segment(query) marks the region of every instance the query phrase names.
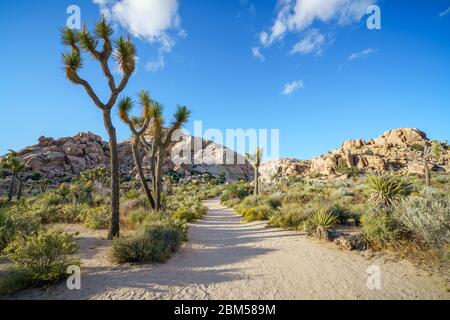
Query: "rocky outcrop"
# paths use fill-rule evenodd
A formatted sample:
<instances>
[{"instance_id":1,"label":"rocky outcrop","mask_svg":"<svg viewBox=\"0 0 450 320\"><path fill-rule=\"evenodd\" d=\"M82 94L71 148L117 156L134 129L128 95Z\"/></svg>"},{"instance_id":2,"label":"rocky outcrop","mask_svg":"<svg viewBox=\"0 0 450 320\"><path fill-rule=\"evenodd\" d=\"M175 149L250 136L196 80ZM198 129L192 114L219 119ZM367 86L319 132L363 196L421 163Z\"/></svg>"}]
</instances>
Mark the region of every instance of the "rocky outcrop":
<instances>
[{"instance_id":1,"label":"rocky outcrop","mask_svg":"<svg viewBox=\"0 0 450 320\"><path fill-rule=\"evenodd\" d=\"M43 177L58 183L70 180L84 171L98 167L109 167L109 144L101 140L100 136L88 132L78 134L73 137L57 139L46 137L39 138L38 144L23 149L18 152L25 164L26 170L23 175L25 180ZM223 146L197 138L182 136L173 146L172 153L167 155L167 160L163 168L165 172L179 175L182 179L191 177L195 175L208 174L214 177L223 177L229 180L248 179L252 177L252 169L242 156ZM118 148L120 163L120 171L123 177L135 177L135 171L131 147L128 140L119 144ZM148 163L148 159L144 156L144 168Z\"/></svg>"},{"instance_id":2,"label":"rocky outcrop","mask_svg":"<svg viewBox=\"0 0 450 320\"><path fill-rule=\"evenodd\" d=\"M277 179L286 179L290 177L296 178L305 176L306 173L310 171L312 165L312 161L306 161L298 160L290 158L278 160L263 163L260 169L261 178L263 182L269 183Z\"/></svg>"},{"instance_id":3,"label":"rocky outcrop","mask_svg":"<svg viewBox=\"0 0 450 320\"><path fill-rule=\"evenodd\" d=\"M279 161L264 163L261 169L262 179L267 182L288 177L302 177L313 176L319 174L327 176L339 176L344 174L338 169L344 167L350 168L354 167L364 173L381 173L389 171L394 171L400 174L423 174L424 170L423 165L421 160L422 154L420 150L428 140L425 133L417 129L397 129L386 132L379 137L366 142L362 140L352 140L344 142L339 149L330 152L322 156L309 161L304 161L292 159L284 159ZM432 170L446 172L450 172L450 150L445 145L444 152L439 159L432 159L430 163Z\"/></svg>"}]
</instances>

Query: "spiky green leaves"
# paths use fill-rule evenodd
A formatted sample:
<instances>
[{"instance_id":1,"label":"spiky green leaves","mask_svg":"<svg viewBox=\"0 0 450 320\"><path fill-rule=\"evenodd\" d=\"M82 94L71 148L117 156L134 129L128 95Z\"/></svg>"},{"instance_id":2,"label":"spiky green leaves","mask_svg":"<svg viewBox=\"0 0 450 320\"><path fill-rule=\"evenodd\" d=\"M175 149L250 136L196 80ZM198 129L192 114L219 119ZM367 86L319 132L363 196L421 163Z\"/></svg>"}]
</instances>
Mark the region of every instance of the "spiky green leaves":
<instances>
[{"instance_id":1,"label":"spiky green leaves","mask_svg":"<svg viewBox=\"0 0 450 320\"><path fill-rule=\"evenodd\" d=\"M339 220L337 216L332 212L329 210L325 208L320 208L320 209L316 211L310 216L309 221L310 222L312 226L317 227L315 228L321 227L325 229L329 229L332 228L337 225Z\"/></svg>"},{"instance_id":2,"label":"spiky green leaves","mask_svg":"<svg viewBox=\"0 0 450 320\"><path fill-rule=\"evenodd\" d=\"M82 31L79 34L79 43L82 49L87 52L91 53L91 55L97 58L98 58L99 55L97 51L98 39L94 36L84 27Z\"/></svg>"},{"instance_id":3,"label":"spiky green leaves","mask_svg":"<svg viewBox=\"0 0 450 320\"><path fill-rule=\"evenodd\" d=\"M76 30L72 29L68 27L65 27L65 28L61 30L61 36L62 42L64 45L71 46L72 48L76 47L77 44L79 40L79 32Z\"/></svg>"},{"instance_id":4,"label":"spiky green leaves","mask_svg":"<svg viewBox=\"0 0 450 320\"><path fill-rule=\"evenodd\" d=\"M96 23L95 28L95 34L97 37L109 42L110 40L109 38L113 35L113 31L114 32L112 27L107 21L104 15L100 21Z\"/></svg>"},{"instance_id":5,"label":"spiky green leaves","mask_svg":"<svg viewBox=\"0 0 450 320\"><path fill-rule=\"evenodd\" d=\"M187 122L190 116L191 112L186 106L177 106L177 109L175 113L175 125L178 127L180 127Z\"/></svg>"},{"instance_id":6,"label":"spiky green leaves","mask_svg":"<svg viewBox=\"0 0 450 320\"><path fill-rule=\"evenodd\" d=\"M122 98L119 102L119 108L118 106L119 112L119 116L121 120L125 123L129 125L132 123L130 119L130 113L134 105L134 104L133 100L129 97L124 97L126 98Z\"/></svg>"},{"instance_id":7,"label":"spiky green leaves","mask_svg":"<svg viewBox=\"0 0 450 320\"><path fill-rule=\"evenodd\" d=\"M79 78L77 73L78 71L82 66L82 59L80 53L74 50L73 50L69 53L64 53L63 56L63 62L65 67L65 71L67 79L68 79L74 83L78 83L79 82Z\"/></svg>"},{"instance_id":8,"label":"spiky green leaves","mask_svg":"<svg viewBox=\"0 0 450 320\"><path fill-rule=\"evenodd\" d=\"M136 49L130 38L119 37L119 38L115 43L115 52L114 56L118 65L120 70L126 75L129 75L133 73L136 67Z\"/></svg>"},{"instance_id":9,"label":"spiky green leaves","mask_svg":"<svg viewBox=\"0 0 450 320\"><path fill-rule=\"evenodd\" d=\"M383 209L390 209L397 203L401 196L405 195L410 192L411 186L409 183L405 182L400 178L393 175L380 175L378 176L371 176L367 178L366 184L370 191L371 192L370 201L376 206Z\"/></svg>"},{"instance_id":10,"label":"spiky green leaves","mask_svg":"<svg viewBox=\"0 0 450 320\"><path fill-rule=\"evenodd\" d=\"M5 156L2 160L0 164L1 166L2 167L14 173L22 172L25 167L25 165L21 159L17 154L17 153L11 150L10 150L9 154Z\"/></svg>"}]
</instances>

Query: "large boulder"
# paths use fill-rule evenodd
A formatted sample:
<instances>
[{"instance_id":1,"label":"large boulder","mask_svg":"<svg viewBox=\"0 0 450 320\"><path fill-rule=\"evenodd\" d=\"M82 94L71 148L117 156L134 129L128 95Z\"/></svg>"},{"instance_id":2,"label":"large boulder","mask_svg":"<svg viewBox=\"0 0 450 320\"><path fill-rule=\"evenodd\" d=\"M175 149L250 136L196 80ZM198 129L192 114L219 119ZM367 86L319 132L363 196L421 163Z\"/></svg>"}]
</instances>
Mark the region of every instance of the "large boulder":
<instances>
[{"instance_id":1,"label":"large boulder","mask_svg":"<svg viewBox=\"0 0 450 320\"><path fill-rule=\"evenodd\" d=\"M416 144L424 144L425 141L427 141L427 137L425 133L417 129L411 129L397 129L385 132L383 135L378 138L373 140L374 144L379 145L387 145L406 146L410 146Z\"/></svg>"}]
</instances>

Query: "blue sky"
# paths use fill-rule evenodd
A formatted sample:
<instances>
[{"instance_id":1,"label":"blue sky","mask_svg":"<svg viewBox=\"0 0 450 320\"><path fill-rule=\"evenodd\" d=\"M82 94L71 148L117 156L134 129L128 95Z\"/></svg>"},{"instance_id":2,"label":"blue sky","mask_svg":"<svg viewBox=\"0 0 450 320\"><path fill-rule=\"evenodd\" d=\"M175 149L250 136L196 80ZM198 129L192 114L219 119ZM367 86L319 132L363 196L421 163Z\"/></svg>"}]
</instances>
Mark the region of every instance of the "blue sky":
<instances>
[{"instance_id":1,"label":"blue sky","mask_svg":"<svg viewBox=\"0 0 450 320\"><path fill-rule=\"evenodd\" d=\"M192 130L193 120L202 120L204 128L233 129L242 128L281 129L280 153L282 157L312 158L339 146L342 141L354 138L373 138L392 128L417 127L427 132L432 139L450 140L450 0L417 1L397 0L372 1L364 0L332 0L328 1L294 0L238 0L216 1L211 0L167 1L165 6L158 5L159 0L149 0L154 17L140 16L145 10L130 12L114 10L115 0L105 5L117 28L117 34L131 33L137 45L139 60L138 69L123 94L133 96L142 89L148 89L154 97L165 105L168 119L178 103L188 105L194 112L187 129ZM0 153L34 144L41 135L56 137L69 136L81 131L91 131L106 137L100 112L80 87L70 84L64 77L60 55L65 49L60 43L58 28L64 26L67 18L66 9L69 5L79 5L82 19L90 27L100 16L100 0L60 1L1 0L0 5L0 33L2 41L0 87ZM87 59L82 75L91 81L104 98L107 93L107 86L97 67ZM367 17L356 11L376 3L381 9L381 30L369 30L366 26ZM115 118L119 140L127 139L130 132ZM122 9L133 9L133 0L123 0ZM140 23L133 27L130 15Z\"/></svg>"}]
</instances>

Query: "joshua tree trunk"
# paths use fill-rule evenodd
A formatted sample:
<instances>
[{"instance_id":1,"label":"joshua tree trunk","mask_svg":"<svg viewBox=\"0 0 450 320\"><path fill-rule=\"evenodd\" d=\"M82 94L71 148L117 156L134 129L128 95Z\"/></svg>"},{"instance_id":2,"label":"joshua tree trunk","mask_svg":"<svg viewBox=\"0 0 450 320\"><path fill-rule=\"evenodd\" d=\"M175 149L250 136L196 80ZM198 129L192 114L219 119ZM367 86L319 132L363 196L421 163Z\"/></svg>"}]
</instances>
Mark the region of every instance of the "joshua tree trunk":
<instances>
[{"instance_id":1,"label":"joshua tree trunk","mask_svg":"<svg viewBox=\"0 0 450 320\"><path fill-rule=\"evenodd\" d=\"M255 166L255 195L258 196L259 194L259 167L257 166Z\"/></svg>"},{"instance_id":2,"label":"joshua tree trunk","mask_svg":"<svg viewBox=\"0 0 450 320\"><path fill-rule=\"evenodd\" d=\"M427 159L424 156L423 163L424 167L425 183L426 186L429 187L431 186L430 177L430 173Z\"/></svg>"},{"instance_id":3,"label":"joshua tree trunk","mask_svg":"<svg viewBox=\"0 0 450 320\"><path fill-rule=\"evenodd\" d=\"M139 154L139 140L133 139L132 147L133 155L137 171L143 188L149 202L152 208L155 208L155 202L151 193L151 191L148 185L143 171L141 158Z\"/></svg>"},{"instance_id":4,"label":"joshua tree trunk","mask_svg":"<svg viewBox=\"0 0 450 320\"><path fill-rule=\"evenodd\" d=\"M16 181L16 173L14 172L12 172L9 188L8 197L8 201L9 203L12 199L14 194L14 192Z\"/></svg>"},{"instance_id":5,"label":"joshua tree trunk","mask_svg":"<svg viewBox=\"0 0 450 320\"><path fill-rule=\"evenodd\" d=\"M109 136L110 158L111 180L111 216L108 237L109 241L120 235L120 192L119 169L118 149L117 142L116 131L112 123L111 117L110 110L104 110L103 114L105 127L107 131Z\"/></svg>"},{"instance_id":6,"label":"joshua tree trunk","mask_svg":"<svg viewBox=\"0 0 450 320\"><path fill-rule=\"evenodd\" d=\"M155 210L160 212L161 208L161 189L162 185L161 181L162 171L162 164L163 160L161 155L161 151L162 150L158 151L158 155L156 165L155 181L154 183L155 189L154 187L155 193Z\"/></svg>"},{"instance_id":7,"label":"joshua tree trunk","mask_svg":"<svg viewBox=\"0 0 450 320\"><path fill-rule=\"evenodd\" d=\"M17 194L17 200L20 200L22 195L22 192L23 184L21 179L19 175L18 178L19 184Z\"/></svg>"}]
</instances>

